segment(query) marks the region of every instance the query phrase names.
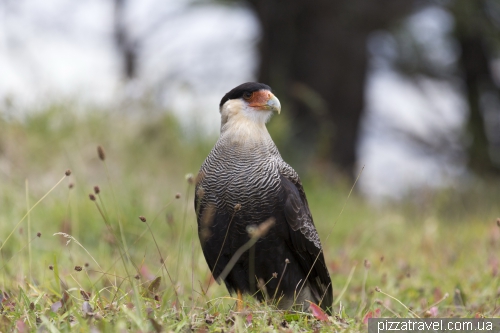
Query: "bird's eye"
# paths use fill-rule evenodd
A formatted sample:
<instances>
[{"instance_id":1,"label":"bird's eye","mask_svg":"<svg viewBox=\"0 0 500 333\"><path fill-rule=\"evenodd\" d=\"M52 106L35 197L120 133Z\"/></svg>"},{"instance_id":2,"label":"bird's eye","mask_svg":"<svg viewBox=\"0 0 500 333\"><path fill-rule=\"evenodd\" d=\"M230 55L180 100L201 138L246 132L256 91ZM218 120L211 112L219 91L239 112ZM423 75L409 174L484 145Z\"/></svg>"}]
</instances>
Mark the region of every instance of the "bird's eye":
<instances>
[{"instance_id":1,"label":"bird's eye","mask_svg":"<svg viewBox=\"0 0 500 333\"><path fill-rule=\"evenodd\" d=\"M253 94L254 93L249 92L245 92L243 95L243 98L247 100L251 98Z\"/></svg>"}]
</instances>

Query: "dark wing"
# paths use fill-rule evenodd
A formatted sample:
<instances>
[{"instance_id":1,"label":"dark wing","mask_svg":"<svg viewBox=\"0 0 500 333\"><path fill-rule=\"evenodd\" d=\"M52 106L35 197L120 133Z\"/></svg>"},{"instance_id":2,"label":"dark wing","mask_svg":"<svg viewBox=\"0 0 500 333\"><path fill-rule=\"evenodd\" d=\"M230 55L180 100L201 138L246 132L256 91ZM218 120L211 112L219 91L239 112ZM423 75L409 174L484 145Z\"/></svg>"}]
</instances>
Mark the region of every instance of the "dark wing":
<instances>
[{"instance_id":1,"label":"dark wing","mask_svg":"<svg viewBox=\"0 0 500 333\"><path fill-rule=\"evenodd\" d=\"M218 254L216 251L215 246L211 241L213 238L212 229L213 225L217 223L216 219L220 219L221 217L217 215L216 205L209 203L213 200L209 199L210 194L205 192L204 188L198 183L195 189L195 198L194 202L197 219L198 229L198 233L202 249L211 272L214 272L214 268Z\"/></svg>"},{"instance_id":2,"label":"dark wing","mask_svg":"<svg viewBox=\"0 0 500 333\"><path fill-rule=\"evenodd\" d=\"M225 237L225 233L217 233L217 230L227 230L232 217L217 210L214 199L210 194L205 192L201 184L197 184L195 191L195 198L194 202L197 219L198 229L198 233L202 250L210 270L218 283L220 283L219 275L226 266L228 262L228 242L224 242ZM236 287L227 279L224 282L231 293ZM225 244L223 249L221 246ZM243 275L248 279L247 275Z\"/></svg>"},{"instance_id":3,"label":"dark wing","mask_svg":"<svg viewBox=\"0 0 500 333\"><path fill-rule=\"evenodd\" d=\"M289 227L290 239L291 245L297 254L296 258L304 271L309 274L308 281L312 292L319 302L322 298L321 307L330 312L333 301L333 295L330 276L326 266L320 241L319 236L314 225L303 187L297 174L290 166L286 165L286 168L282 169L280 173L282 186L284 195L284 214Z\"/></svg>"}]
</instances>

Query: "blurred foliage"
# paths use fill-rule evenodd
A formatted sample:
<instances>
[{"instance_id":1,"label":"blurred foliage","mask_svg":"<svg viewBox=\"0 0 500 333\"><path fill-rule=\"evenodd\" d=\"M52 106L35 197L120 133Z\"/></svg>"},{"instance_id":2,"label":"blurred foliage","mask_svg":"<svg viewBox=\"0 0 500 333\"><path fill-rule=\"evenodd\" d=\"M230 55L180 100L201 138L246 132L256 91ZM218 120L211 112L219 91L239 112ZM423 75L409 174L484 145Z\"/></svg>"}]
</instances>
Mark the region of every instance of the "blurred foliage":
<instances>
[{"instance_id":1,"label":"blurred foliage","mask_svg":"<svg viewBox=\"0 0 500 333\"><path fill-rule=\"evenodd\" d=\"M432 135L423 135L410 128L400 129L396 121L383 120L387 129L405 137L410 144L424 154L440 159L444 156L454 164L467 164L468 168L477 175L498 176L500 172L500 130L499 126L500 92L496 62L500 53L500 2L496 0L424 0L402 1L395 0L359 1L316 1L291 0L285 8L280 2L262 0L212 1L221 4L247 4L255 12L261 27L261 37L258 44L259 60L258 80L270 84L278 94L289 113L287 134L279 138L284 144L283 152L290 157L300 155L296 161L301 167L316 159L332 163L337 170L354 178L360 138L360 126L365 114L365 93L370 73L381 65L413 81L425 99L424 78L444 83L464 99L468 113L463 127L451 129L444 125L437 130L431 128ZM434 26L434 31L416 29L415 22L420 15ZM439 111L441 106L432 104L427 112ZM293 147L293 152L288 151L286 147Z\"/></svg>"},{"instance_id":2,"label":"blurred foliage","mask_svg":"<svg viewBox=\"0 0 500 333\"><path fill-rule=\"evenodd\" d=\"M496 177L500 174L500 129L498 120L500 116L500 89L497 70L495 64L500 56L500 3L496 0L480 0L476 1L460 0L439 1L439 0L418 1L412 17L400 22L386 32L386 36L377 38L372 44L372 51L379 61L383 60L383 64L414 81L417 88L421 86L422 78L428 78L449 84L463 99L466 104L468 114L460 134L443 128L433 132L431 139L409 131L408 135L416 146L427 153L434 151L435 155L448 155L458 163L456 145L458 136L458 142L466 156L468 169L479 176ZM419 31L413 21L417 15L433 17L434 30Z\"/></svg>"}]
</instances>

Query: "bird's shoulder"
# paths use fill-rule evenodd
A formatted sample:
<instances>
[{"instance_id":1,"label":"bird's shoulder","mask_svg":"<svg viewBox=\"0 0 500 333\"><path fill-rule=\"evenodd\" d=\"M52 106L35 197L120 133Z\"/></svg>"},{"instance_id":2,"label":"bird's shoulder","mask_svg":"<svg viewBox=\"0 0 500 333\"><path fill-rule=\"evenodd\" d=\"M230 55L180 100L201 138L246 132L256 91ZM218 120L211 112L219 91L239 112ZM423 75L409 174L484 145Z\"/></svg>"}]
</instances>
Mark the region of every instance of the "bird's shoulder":
<instances>
[{"instance_id":1,"label":"bird's shoulder","mask_svg":"<svg viewBox=\"0 0 500 333\"><path fill-rule=\"evenodd\" d=\"M279 172L281 176L292 182L297 188L301 194L303 193L305 199L305 193L299 176L297 172L287 163L279 156L278 161L279 159L278 168Z\"/></svg>"}]
</instances>

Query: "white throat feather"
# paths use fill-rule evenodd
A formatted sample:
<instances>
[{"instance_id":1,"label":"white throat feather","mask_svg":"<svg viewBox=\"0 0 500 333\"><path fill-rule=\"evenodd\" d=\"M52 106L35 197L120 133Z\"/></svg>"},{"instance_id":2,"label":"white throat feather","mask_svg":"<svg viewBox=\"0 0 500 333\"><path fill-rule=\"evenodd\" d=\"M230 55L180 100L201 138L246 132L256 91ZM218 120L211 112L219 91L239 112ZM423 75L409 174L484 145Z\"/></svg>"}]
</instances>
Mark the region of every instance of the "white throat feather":
<instances>
[{"instance_id":1,"label":"white throat feather","mask_svg":"<svg viewBox=\"0 0 500 333\"><path fill-rule=\"evenodd\" d=\"M256 110L249 106L243 101L238 99L228 101L221 107L221 138L230 139L232 142L242 144L246 143L253 144L271 139L269 134L265 125L272 115L272 111Z\"/></svg>"}]
</instances>

